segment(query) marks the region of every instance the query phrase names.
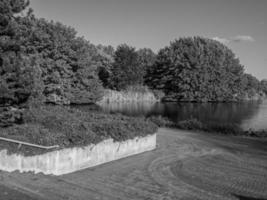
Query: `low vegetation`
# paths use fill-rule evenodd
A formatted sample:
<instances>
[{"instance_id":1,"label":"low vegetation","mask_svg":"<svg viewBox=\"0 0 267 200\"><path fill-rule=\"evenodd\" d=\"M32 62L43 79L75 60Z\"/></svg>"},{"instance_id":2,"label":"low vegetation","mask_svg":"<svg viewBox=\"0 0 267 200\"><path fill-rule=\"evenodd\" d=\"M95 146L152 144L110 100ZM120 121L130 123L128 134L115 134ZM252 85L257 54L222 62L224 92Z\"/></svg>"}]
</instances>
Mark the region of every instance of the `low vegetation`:
<instances>
[{"instance_id":1,"label":"low vegetation","mask_svg":"<svg viewBox=\"0 0 267 200\"><path fill-rule=\"evenodd\" d=\"M63 147L84 146L90 144L95 144L105 139L111 138L115 141L123 141L137 137L142 137L156 132L158 126L143 118L129 117L118 114L104 114L97 111L89 112L85 112L69 107L56 106L50 105L37 108L31 108L30 110L26 110L23 114L23 123L5 128L0 128L0 136L27 142L49 146L54 145L58 145L62 148Z\"/></svg>"},{"instance_id":2,"label":"low vegetation","mask_svg":"<svg viewBox=\"0 0 267 200\"><path fill-rule=\"evenodd\" d=\"M229 123L225 124L217 123L203 123L196 119L192 119L184 120L176 122L170 121L169 119L159 116L152 116L148 119L160 127L165 127L176 128L186 130L194 130L220 134L229 135L243 136L258 137L267 137L267 130L251 130L253 129L248 130L244 130L238 126L239 125Z\"/></svg>"}]
</instances>

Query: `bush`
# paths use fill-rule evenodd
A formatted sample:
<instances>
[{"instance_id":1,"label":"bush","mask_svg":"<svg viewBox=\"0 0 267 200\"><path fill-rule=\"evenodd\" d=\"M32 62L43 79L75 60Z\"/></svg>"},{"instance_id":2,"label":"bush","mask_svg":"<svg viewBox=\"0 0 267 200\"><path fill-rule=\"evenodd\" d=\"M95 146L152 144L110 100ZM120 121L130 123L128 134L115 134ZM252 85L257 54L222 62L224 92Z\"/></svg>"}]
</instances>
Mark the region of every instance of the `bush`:
<instances>
[{"instance_id":1,"label":"bush","mask_svg":"<svg viewBox=\"0 0 267 200\"><path fill-rule=\"evenodd\" d=\"M170 127L174 126L174 123L172 122L167 118L163 117L159 115L160 116L152 116L148 117L149 120L155 124L160 127Z\"/></svg>"},{"instance_id":2,"label":"bush","mask_svg":"<svg viewBox=\"0 0 267 200\"><path fill-rule=\"evenodd\" d=\"M187 130L202 130L203 128L203 124L199 121L196 119L190 119L186 120L180 121L175 124L176 127L179 128Z\"/></svg>"},{"instance_id":3,"label":"bush","mask_svg":"<svg viewBox=\"0 0 267 200\"><path fill-rule=\"evenodd\" d=\"M20 109L18 109L10 107L0 107L0 127L5 127L12 126L14 124L18 124L22 123L23 119L22 118L22 112L24 112Z\"/></svg>"},{"instance_id":4,"label":"bush","mask_svg":"<svg viewBox=\"0 0 267 200\"><path fill-rule=\"evenodd\" d=\"M157 99L161 101L164 97L165 95L163 91L154 89L153 91L152 89L152 91L156 98Z\"/></svg>"},{"instance_id":5,"label":"bush","mask_svg":"<svg viewBox=\"0 0 267 200\"><path fill-rule=\"evenodd\" d=\"M229 123L225 124L217 123L213 123L205 125L204 130L210 132L214 132L222 134L231 135L244 135L244 132L238 125Z\"/></svg>"},{"instance_id":6,"label":"bush","mask_svg":"<svg viewBox=\"0 0 267 200\"><path fill-rule=\"evenodd\" d=\"M244 131L245 135L248 136L257 137L261 137L262 138L267 137L267 130L255 130L249 129L251 130Z\"/></svg>"}]
</instances>

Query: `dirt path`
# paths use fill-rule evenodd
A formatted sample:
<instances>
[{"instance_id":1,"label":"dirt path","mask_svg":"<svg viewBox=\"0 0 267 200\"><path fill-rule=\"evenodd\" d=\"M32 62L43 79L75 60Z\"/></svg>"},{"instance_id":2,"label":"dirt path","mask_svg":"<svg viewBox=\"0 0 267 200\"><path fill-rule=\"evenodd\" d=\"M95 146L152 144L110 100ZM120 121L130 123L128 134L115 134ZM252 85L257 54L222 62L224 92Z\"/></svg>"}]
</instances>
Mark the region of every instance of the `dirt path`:
<instances>
[{"instance_id":1,"label":"dirt path","mask_svg":"<svg viewBox=\"0 0 267 200\"><path fill-rule=\"evenodd\" d=\"M66 175L57 177L53 176L47 176L40 174L36 175L28 173L25 174L0 172L0 192L6 196L0 195L0 200L9 199L15 200L20 198L22 194L29 199L64 200L68 199L79 200L85 200L104 199L108 200L119 199L140 199L151 200L190 199L212 200L235 199L245 200L250 199L267 199L267 141L262 140L219 136L167 129L160 129L158 133L158 145L157 150L106 164L97 167ZM12 199L8 194L12 192Z\"/></svg>"}]
</instances>

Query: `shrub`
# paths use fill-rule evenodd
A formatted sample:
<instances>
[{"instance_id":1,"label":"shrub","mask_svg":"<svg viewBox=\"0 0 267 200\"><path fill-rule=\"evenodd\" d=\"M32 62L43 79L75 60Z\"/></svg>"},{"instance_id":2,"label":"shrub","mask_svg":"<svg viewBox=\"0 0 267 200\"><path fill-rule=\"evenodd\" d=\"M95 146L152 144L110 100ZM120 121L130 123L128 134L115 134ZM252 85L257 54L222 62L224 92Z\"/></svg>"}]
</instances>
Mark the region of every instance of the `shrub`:
<instances>
[{"instance_id":1,"label":"shrub","mask_svg":"<svg viewBox=\"0 0 267 200\"><path fill-rule=\"evenodd\" d=\"M262 138L267 137L267 130L255 130L249 129L251 130L244 131L245 136L260 137Z\"/></svg>"},{"instance_id":2,"label":"shrub","mask_svg":"<svg viewBox=\"0 0 267 200\"><path fill-rule=\"evenodd\" d=\"M180 121L175 124L176 127L179 128L187 130L201 130L203 128L203 124L199 121L196 119L190 119L186 120Z\"/></svg>"},{"instance_id":3,"label":"shrub","mask_svg":"<svg viewBox=\"0 0 267 200\"><path fill-rule=\"evenodd\" d=\"M23 110L10 107L0 107L0 127L5 127L12 126L14 124L18 124L22 123L23 119L22 118L22 111Z\"/></svg>"},{"instance_id":4,"label":"shrub","mask_svg":"<svg viewBox=\"0 0 267 200\"><path fill-rule=\"evenodd\" d=\"M160 127L170 127L174 126L174 123L172 122L167 118L163 117L160 115L158 116L152 116L148 117L149 120L155 124Z\"/></svg>"},{"instance_id":5,"label":"shrub","mask_svg":"<svg viewBox=\"0 0 267 200\"><path fill-rule=\"evenodd\" d=\"M212 123L205 125L204 130L210 132L214 132L222 134L231 135L243 135L244 133L244 132L238 125L229 123Z\"/></svg>"},{"instance_id":6,"label":"shrub","mask_svg":"<svg viewBox=\"0 0 267 200\"><path fill-rule=\"evenodd\" d=\"M152 89L152 91L156 98L157 99L161 101L164 97L165 95L163 91L154 89L153 91Z\"/></svg>"}]
</instances>

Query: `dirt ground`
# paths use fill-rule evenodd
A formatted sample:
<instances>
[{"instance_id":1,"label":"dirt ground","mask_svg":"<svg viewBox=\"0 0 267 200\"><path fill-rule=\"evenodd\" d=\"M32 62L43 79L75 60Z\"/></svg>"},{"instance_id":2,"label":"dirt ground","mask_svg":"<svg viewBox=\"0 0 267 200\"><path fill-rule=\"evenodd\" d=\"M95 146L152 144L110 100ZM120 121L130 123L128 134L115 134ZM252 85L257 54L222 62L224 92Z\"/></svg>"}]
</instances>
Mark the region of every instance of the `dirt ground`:
<instances>
[{"instance_id":1,"label":"dirt ground","mask_svg":"<svg viewBox=\"0 0 267 200\"><path fill-rule=\"evenodd\" d=\"M95 200L100 199L107 200L120 199L124 200L131 199L158 200L182 199L185 200L229 200L233 199L248 200L262 200L267 199L267 140L214 135L167 129L159 129L157 141L158 145L156 150L116 161L92 168L66 175L60 176L47 176L42 174L20 173L16 172L12 173L0 172L0 199L3 200L36 200Z\"/></svg>"}]
</instances>

